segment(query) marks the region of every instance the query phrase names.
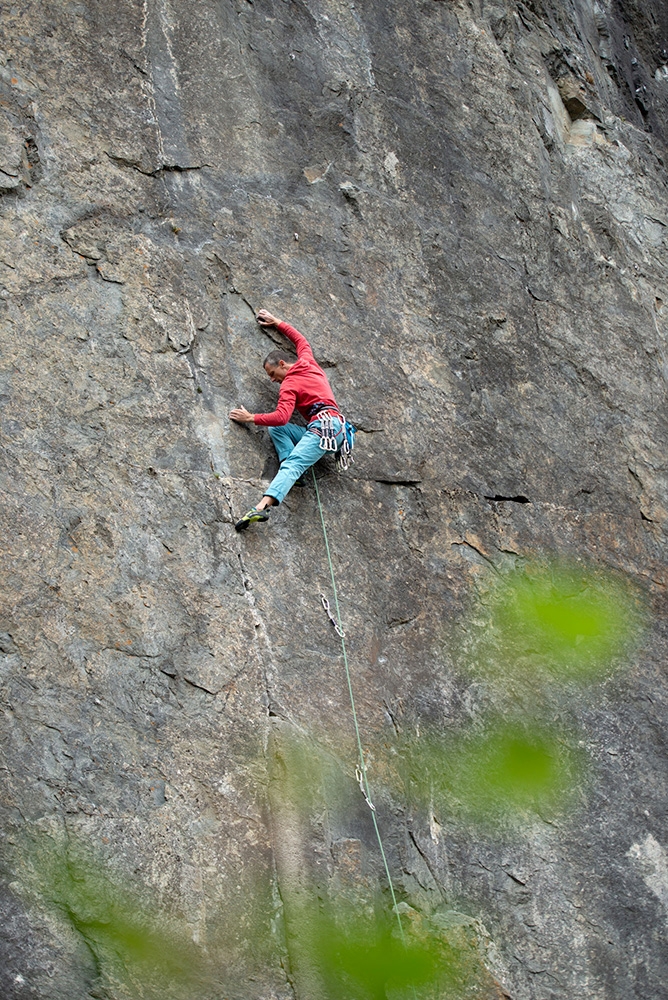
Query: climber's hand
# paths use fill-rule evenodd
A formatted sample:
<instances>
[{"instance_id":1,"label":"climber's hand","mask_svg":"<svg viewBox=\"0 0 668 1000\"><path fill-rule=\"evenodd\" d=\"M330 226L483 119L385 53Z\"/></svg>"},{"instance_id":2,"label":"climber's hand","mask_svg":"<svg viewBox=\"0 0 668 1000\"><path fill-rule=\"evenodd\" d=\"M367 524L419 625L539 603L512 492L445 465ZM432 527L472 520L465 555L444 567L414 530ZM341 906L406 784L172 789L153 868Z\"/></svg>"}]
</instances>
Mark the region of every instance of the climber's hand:
<instances>
[{"instance_id":1,"label":"climber's hand","mask_svg":"<svg viewBox=\"0 0 668 1000\"><path fill-rule=\"evenodd\" d=\"M260 309L257 315L257 322L262 326L268 326L277 325L280 321L279 319L266 310Z\"/></svg>"},{"instance_id":2,"label":"climber's hand","mask_svg":"<svg viewBox=\"0 0 668 1000\"><path fill-rule=\"evenodd\" d=\"M254 415L244 408L240 407L231 410L229 414L231 420L241 423L249 423L254 421Z\"/></svg>"}]
</instances>

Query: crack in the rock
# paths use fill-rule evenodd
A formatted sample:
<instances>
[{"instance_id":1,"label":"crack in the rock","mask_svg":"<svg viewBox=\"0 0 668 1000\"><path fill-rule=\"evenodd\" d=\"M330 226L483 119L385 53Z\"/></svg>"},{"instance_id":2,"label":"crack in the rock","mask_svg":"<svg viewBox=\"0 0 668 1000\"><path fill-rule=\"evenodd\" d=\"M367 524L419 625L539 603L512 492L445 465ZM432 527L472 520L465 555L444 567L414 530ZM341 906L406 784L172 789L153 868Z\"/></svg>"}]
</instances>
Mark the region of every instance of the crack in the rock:
<instances>
[{"instance_id":1,"label":"crack in the rock","mask_svg":"<svg viewBox=\"0 0 668 1000\"><path fill-rule=\"evenodd\" d=\"M451 545L467 548L479 555L498 575L499 572L492 559L484 554L479 548L467 541L463 540L458 542L452 542Z\"/></svg>"},{"instance_id":2,"label":"crack in the rock","mask_svg":"<svg viewBox=\"0 0 668 1000\"><path fill-rule=\"evenodd\" d=\"M160 658L161 654L151 654L139 652L135 652L131 650L119 648L114 646L107 646L99 649L98 652L101 653L109 651L117 653L134 658L141 659L156 659Z\"/></svg>"},{"instance_id":3,"label":"crack in the rock","mask_svg":"<svg viewBox=\"0 0 668 1000\"><path fill-rule=\"evenodd\" d=\"M395 629L407 625L411 624L418 619L418 614L408 618L393 618L388 621L388 629Z\"/></svg>"},{"instance_id":4,"label":"crack in the rock","mask_svg":"<svg viewBox=\"0 0 668 1000\"><path fill-rule=\"evenodd\" d=\"M182 173L191 172L213 167L209 162L191 166L185 166L178 164L164 164L152 170L143 169L138 162L119 155L113 154L107 151L106 154L110 160L118 165L130 168L143 175L149 177L157 178L166 173Z\"/></svg>"},{"instance_id":5,"label":"crack in the rock","mask_svg":"<svg viewBox=\"0 0 668 1000\"><path fill-rule=\"evenodd\" d=\"M283 912L283 923L287 928L286 898L291 896L290 888L295 880L295 870L290 861L286 859L286 851L290 854L290 845L300 854L303 839L298 828L286 811L280 795L272 794L271 788L276 782L275 746L271 743L276 734L276 728L287 723L291 729L300 729L281 705L277 703L272 693L272 675L278 673L269 631L255 597L253 581L247 568L240 534L236 534L236 545L229 545L237 554L240 579L245 599L250 611L253 627L253 645L264 689L262 699L269 722L269 743L267 747L267 763L269 779L268 801L277 901ZM221 452L217 461L215 451L211 450L212 465L221 489L223 503L229 514L229 523L235 523L231 491L235 483L248 481L228 475L226 455ZM196 389L202 390L196 397L202 406L216 417L215 408L207 390L204 372L194 350L187 350L186 354ZM286 975L286 982L295 997L298 993L289 968L294 959L294 944L289 943L287 932L283 945L287 966L283 965ZM254 318L256 312L243 294L235 290ZM304 977L304 967L300 974Z\"/></svg>"},{"instance_id":6,"label":"crack in the rock","mask_svg":"<svg viewBox=\"0 0 668 1000\"><path fill-rule=\"evenodd\" d=\"M408 827L408 833L411 841L415 847L426 866L440 894L443 898L443 891L436 873L433 869L427 854L421 847L413 830Z\"/></svg>"},{"instance_id":7,"label":"crack in the rock","mask_svg":"<svg viewBox=\"0 0 668 1000\"><path fill-rule=\"evenodd\" d=\"M251 611L254 627L256 652L262 671L266 700L267 716L277 716L281 718L286 718L285 714L278 705L274 705L266 660L262 657L260 646L264 647L268 660L269 669L275 669L274 654L270 638L262 616L258 608L253 591L253 582L246 568L240 541L237 554L239 560L242 583L244 590L244 595ZM233 518L231 502L229 502L230 512Z\"/></svg>"},{"instance_id":8,"label":"crack in the rock","mask_svg":"<svg viewBox=\"0 0 668 1000\"><path fill-rule=\"evenodd\" d=\"M417 487L422 481L421 477L417 479L383 478L377 478L375 477L371 480L384 485L396 486Z\"/></svg>"},{"instance_id":9,"label":"crack in the rock","mask_svg":"<svg viewBox=\"0 0 668 1000\"><path fill-rule=\"evenodd\" d=\"M385 711L394 729L397 736L400 736L400 732L395 716L387 699L385 698L382 699Z\"/></svg>"},{"instance_id":10,"label":"crack in the rock","mask_svg":"<svg viewBox=\"0 0 668 1000\"><path fill-rule=\"evenodd\" d=\"M202 164L190 166L184 166L177 164L164 164L147 175L154 177L157 177L163 174L172 172L181 173L191 172L201 170L205 168L210 168L214 165L207 163L202 163Z\"/></svg>"},{"instance_id":11,"label":"crack in the rock","mask_svg":"<svg viewBox=\"0 0 668 1000\"><path fill-rule=\"evenodd\" d=\"M95 941L86 930L86 926L69 905L63 906L63 912L71 925L80 936L91 957L94 970L94 979L101 979L102 975L102 964L95 946Z\"/></svg>"},{"instance_id":12,"label":"crack in the rock","mask_svg":"<svg viewBox=\"0 0 668 1000\"><path fill-rule=\"evenodd\" d=\"M184 683L198 690L200 690L212 697L216 697L221 689L217 691L213 691L206 687L193 681L185 676L180 677Z\"/></svg>"},{"instance_id":13,"label":"crack in the rock","mask_svg":"<svg viewBox=\"0 0 668 1000\"><path fill-rule=\"evenodd\" d=\"M484 498L489 501L498 502L512 502L520 504L530 504L533 502L523 495L511 496L505 496L497 494L493 496L489 495L484 495Z\"/></svg>"},{"instance_id":14,"label":"crack in the rock","mask_svg":"<svg viewBox=\"0 0 668 1000\"><path fill-rule=\"evenodd\" d=\"M268 658L269 669L274 669L274 654L268 632L258 608L253 591L253 583L245 564L240 538L237 534L237 543L236 552L239 562L241 582L246 600L250 608L254 629L254 637L257 657L262 673L265 691L267 715L285 715L275 711L271 694L267 666L260 647L259 638ZM190 343L186 357L193 376L195 387L202 397L202 404L211 412L215 412L204 390L202 383L203 370L192 349L195 344L196 330ZM232 482L235 478L225 475L224 479L219 479L222 494L229 513L230 521L234 525L235 517L231 498L225 485L225 480ZM252 307L241 293L237 293L255 316ZM214 456L212 456L212 466L218 474Z\"/></svg>"}]
</instances>

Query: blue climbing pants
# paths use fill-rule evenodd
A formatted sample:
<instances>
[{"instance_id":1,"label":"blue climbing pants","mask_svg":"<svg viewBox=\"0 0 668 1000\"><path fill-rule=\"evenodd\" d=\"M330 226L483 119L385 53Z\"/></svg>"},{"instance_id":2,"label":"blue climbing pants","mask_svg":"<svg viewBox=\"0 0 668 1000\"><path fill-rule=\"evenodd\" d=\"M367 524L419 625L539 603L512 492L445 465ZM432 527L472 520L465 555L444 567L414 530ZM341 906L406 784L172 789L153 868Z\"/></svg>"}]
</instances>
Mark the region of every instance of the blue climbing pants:
<instances>
[{"instance_id":1,"label":"blue climbing pants","mask_svg":"<svg viewBox=\"0 0 668 1000\"><path fill-rule=\"evenodd\" d=\"M320 448L320 437L310 429L320 427L320 421L314 420L307 428L290 423L279 426L269 426L268 430L280 462L279 471L264 492L264 495L273 496L280 504L297 480L312 466L328 452ZM334 418L334 428L339 427L336 437L337 451L344 441L344 431L343 424L338 418Z\"/></svg>"}]
</instances>

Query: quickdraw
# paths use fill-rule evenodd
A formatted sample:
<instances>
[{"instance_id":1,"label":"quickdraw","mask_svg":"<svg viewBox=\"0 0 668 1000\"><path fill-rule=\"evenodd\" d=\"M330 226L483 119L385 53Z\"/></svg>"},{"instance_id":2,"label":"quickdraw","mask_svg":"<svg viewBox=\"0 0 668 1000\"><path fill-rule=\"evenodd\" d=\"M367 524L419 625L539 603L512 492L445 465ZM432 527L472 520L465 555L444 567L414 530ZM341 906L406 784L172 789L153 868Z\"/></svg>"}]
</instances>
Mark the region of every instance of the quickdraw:
<instances>
[{"instance_id":1,"label":"quickdraw","mask_svg":"<svg viewBox=\"0 0 668 1000\"><path fill-rule=\"evenodd\" d=\"M309 412L309 430L313 426L313 431L319 438L319 446L322 451L336 453L337 469L345 472L354 461L352 453L356 430L339 411L323 404L315 404ZM341 436L341 445L337 444ZM319 426L315 427L316 422Z\"/></svg>"},{"instance_id":2,"label":"quickdraw","mask_svg":"<svg viewBox=\"0 0 668 1000\"><path fill-rule=\"evenodd\" d=\"M345 638L345 634L332 613L329 602L325 595L321 593L320 596L322 605L331 623L339 637L343 639Z\"/></svg>"},{"instance_id":3,"label":"quickdraw","mask_svg":"<svg viewBox=\"0 0 668 1000\"><path fill-rule=\"evenodd\" d=\"M320 439L319 444L320 449L329 452L337 452L338 449L337 438L345 428L345 419L330 411L323 410L318 414L316 418L320 423L320 427L317 433Z\"/></svg>"},{"instance_id":4,"label":"quickdraw","mask_svg":"<svg viewBox=\"0 0 668 1000\"><path fill-rule=\"evenodd\" d=\"M375 806L368 796L365 788L364 775L358 765L356 768L356 778L358 782L360 790L369 808L374 812L376 812Z\"/></svg>"}]
</instances>

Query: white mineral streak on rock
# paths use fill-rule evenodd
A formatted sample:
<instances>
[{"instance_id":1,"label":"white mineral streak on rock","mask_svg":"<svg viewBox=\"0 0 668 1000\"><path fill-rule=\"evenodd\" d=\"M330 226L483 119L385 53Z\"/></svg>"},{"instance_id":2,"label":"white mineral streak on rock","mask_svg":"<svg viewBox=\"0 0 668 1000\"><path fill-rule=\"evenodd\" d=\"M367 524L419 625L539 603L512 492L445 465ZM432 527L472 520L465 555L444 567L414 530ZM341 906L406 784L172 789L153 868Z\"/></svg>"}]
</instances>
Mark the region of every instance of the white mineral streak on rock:
<instances>
[{"instance_id":1,"label":"white mineral streak on rock","mask_svg":"<svg viewBox=\"0 0 668 1000\"><path fill-rule=\"evenodd\" d=\"M158 149L161 165L164 161L164 145L157 112L155 97L155 89L153 81L150 58L147 45L149 10L149 0L143 0L141 31L141 50L144 54L144 66L145 74L141 79L141 86L146 96L151 118L155 126Z\"/></svg>"},{"instance_id":2,"label":"white mineral streak on rock","mask_svg":"<svg viewBox=\"0 0 668 1000\"><path fill-rule=\"evenodd\" d=\"M640 869L643 880L648 888L660 901L668 912L668 851L649 833L642 843L634 843L626 855L636 861Z\"/></svg>"},{"instance_id":3,"label":"white mineral streak on rock","mask_svg":"<svg viewBox=\"0 0 668 1000\"><path fill-rule=\"evenodd\" d=\"M173 39L175 28L175 24L174 17L169 0L159 0L159 15L162 32L164 36L170 60L168 71L170 78L172 81L175 93L180 92L180 85L177 68L178 66L173 47Z\"/></svg>"},{"instance_id":4,"label":"white mineral streak on rock","mask_svg":"<svg viewBox=\"0 0 668 1000\"><path fill-rule=\"evenodd\" d=\"M365 30L360 18L356 10L354 2L350 2L350 9L359 32L358 36L361 40L362 44L361 46L366 74L366 79L369 87L375 87L376 84L372 66L372 62Z\"/></svg>"},{"instance_id":5,"label":"white mineral streak on rock","mask_svg":"<svg viewBox=\"0 0 668 1000\"><path fill-rule=\"evenodd\" d=\"M150 102L157 128L160 159L159 166L188 168L193 166L188 144L187 134L182 105L178 60L176 55L177 23L169 0L144 0L142 31L142 48L146 54L147 87L145 92L150 94ZM151 17L151 2L156 4L156 15Z\"/></svg>"}]
</instances>

